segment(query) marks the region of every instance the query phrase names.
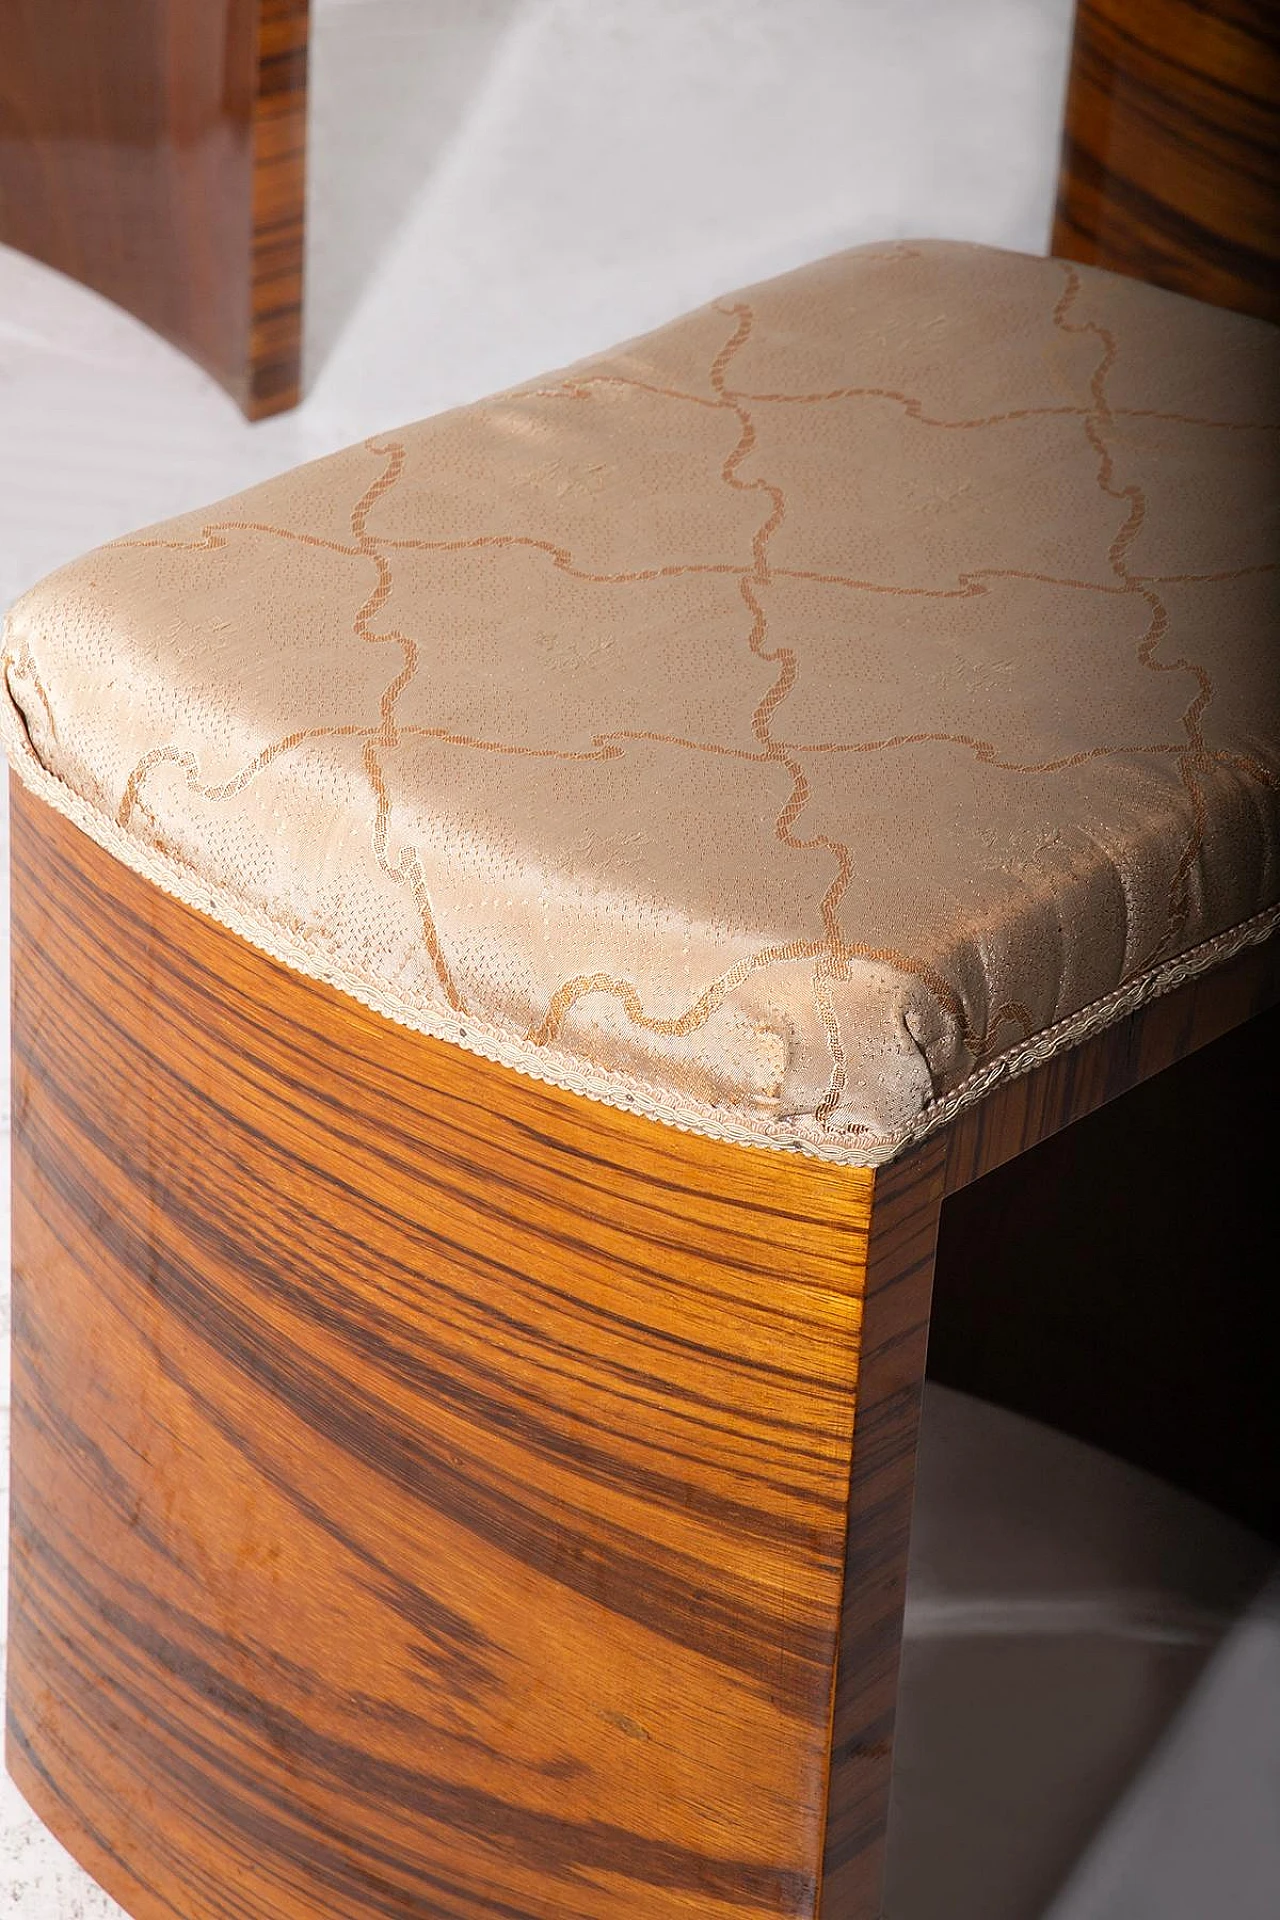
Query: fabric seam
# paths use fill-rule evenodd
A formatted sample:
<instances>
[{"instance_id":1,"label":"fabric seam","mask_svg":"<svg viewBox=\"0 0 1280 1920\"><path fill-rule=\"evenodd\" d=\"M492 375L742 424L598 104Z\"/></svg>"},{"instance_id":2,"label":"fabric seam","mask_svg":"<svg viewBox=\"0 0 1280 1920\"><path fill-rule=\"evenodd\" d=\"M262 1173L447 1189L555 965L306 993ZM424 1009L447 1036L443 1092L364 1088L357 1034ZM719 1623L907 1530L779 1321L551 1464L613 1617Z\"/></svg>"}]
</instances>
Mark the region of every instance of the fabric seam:
<instances>
[{"instance_id":1,"label":"fabric seam","mask_svg":"<svg viewBox=\"0 0 1280 1920\"><path fill-rule=\"evenodd\" d=\"M884 1165L939 1130L1005 1080L1018 1077L1166 993L1268 938L1280 923L1280 902L1154 967L977 1068L950 1092L927 1103L909 1126L890 1136L815 1139L780 1120L727 1121L710 1108L677 1107L626 1075L574 1066L563 1054L538 1050L487 1023L448 1010L411 1007L355 972L330 962L303 937L282 933L268 915L248 908L223 886L197 882L180 863L142 844L45 766L35 750L7 679L0 707L0 731L9 761L24 786L112 857L177 900L218 923L279 964L341 992L395 1024L488 1059L527 1078L689 1132L726 1143L794 1153L863 1170Z\"/></svg>"}]
</instances>

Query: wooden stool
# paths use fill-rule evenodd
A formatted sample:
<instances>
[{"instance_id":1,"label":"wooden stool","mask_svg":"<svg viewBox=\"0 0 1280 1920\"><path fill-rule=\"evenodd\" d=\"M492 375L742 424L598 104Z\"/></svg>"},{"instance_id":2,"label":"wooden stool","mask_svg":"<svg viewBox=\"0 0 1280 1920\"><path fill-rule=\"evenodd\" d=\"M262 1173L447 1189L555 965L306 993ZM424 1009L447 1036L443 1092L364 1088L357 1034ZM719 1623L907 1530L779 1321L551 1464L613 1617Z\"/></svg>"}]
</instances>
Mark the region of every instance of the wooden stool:
<instances>
[{"instance_id":1,"label":"wooden stool","mask_svg":"<svg viewBox=\"0 0 1280 1920\"><path fill-rule=\"evenodd\" d=\"M1238 1468L1258 1411L1210 1368L1181 1425L1221 1440L1170 1458L1139 1420L1107 1427L1086 1364L1124 1317L1124 1278L1003 1291L974 1215L943 1203L1071 1124L1080 1158L1047 1178L1083 1246L1109 1143L1084 1116L1258 1014L1276 998L1280 788L1274 633L1274 332L1258 320L1071 262L928 242L859 250L748 291L566 374L356 449L90 555L26 596L7 629L5 729L14 768L14 1498L8 1765L71 1850L139 1920L442 1915L581 1920L877 1914L916 1439L940 1220L957 1228L939 1300L947 1373L1111 1438L1261 1518L1257 1476ZM1270 238L1207 223L1200 199L1168 202L1169 276L1206 293L1258 308ZM1060 248L1139 266L1161 249L1106 208L1158 208L1135 159L1109 201L1080 117ZM1191 32L1167 112L1204 118L1224 40L1167 7ZM1190 1343L1131 1339L1136 1403L1186 1377ZM1093 113L1111 27L1087 12L1072 100ZM1117 86L1110 152L1146 121Z\"/></svg>"}]
</instances>

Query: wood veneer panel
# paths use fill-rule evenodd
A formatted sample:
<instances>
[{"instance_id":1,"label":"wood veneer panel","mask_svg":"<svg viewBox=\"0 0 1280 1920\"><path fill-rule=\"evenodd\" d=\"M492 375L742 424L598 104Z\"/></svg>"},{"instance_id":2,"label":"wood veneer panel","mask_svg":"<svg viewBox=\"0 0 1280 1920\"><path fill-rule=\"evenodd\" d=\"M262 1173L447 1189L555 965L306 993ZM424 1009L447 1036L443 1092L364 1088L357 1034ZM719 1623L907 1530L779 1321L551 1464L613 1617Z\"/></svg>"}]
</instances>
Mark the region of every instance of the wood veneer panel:
<instances>
[{"instance_id":1,"label":"wood veneer panel","mask_svg":"<svg viewBox=\"0 0 1280 1920\"><path fill-rule=\"evenodd\" d=\"M1128 274L1224 307L1280 320L1280 18L1273 0L1079 0L1067 100L1061 177L1052 244L1053 253Z\"/></svg>"},{"instance_id":2,"label":"wood veneer panel","mask_svg":"<svg viewBox=\"0 0 1280 1920\"><path fill-rule=\"evenodd\" d=\"M710 1142L567 1095L401 1029L272 962L123 869L22 790L14 789L15 1279L10 1767L33 1804L103 1884L140 1920L286 1920L416 1915L554 1920L811 1915L818 1892L872 1175Z\"/></svg>"},{"instance_id":3,"label":"wood veneer panel","mask_svg":"<svg viewBox=\"0 0 1280 1920\"><path fill-rule=\"evenodd\" d=\"M300 375L308 0L6 0L0 11L0 241L32 254L111 298L181 347L224 384L252 419L295 405Z\"/></svg>"},{"instance_id":4,"label":"wood veneer panel","mask_svg":"<svg viewBox=\"0 0 1280 1920\"><path fill-rule=\"evenodd\" d=\"M121 868L15 784L15 1376L10 1770L53 1829L139 1920L282 1920L360 1914L573 1920L725 1913L873 1920L878 1910L918 1419L943 1195L1248 1017L1276 990L1276 944L1243 956L1023 1079L993 1090L983 1108L875 1175L708 1141L580 1100L399 1028L266 958ZM940 1284L981 1297L956 1268Z\"/></svg>"}]
</instances>

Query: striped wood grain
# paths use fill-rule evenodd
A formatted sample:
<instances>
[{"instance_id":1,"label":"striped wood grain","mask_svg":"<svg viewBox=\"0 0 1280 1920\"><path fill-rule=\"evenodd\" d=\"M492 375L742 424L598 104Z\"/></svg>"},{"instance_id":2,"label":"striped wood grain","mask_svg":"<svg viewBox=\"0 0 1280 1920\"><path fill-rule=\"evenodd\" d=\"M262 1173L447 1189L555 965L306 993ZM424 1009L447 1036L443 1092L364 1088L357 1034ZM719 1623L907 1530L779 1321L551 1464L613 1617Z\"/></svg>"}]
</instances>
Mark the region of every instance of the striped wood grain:
<instances>
[{"instance_id":1,"label":"striped wood grain","mask_svg":"<svg viewBox=\"0 0 1280 1920\"><path fill-rule=\"evenodd\" d=\"M441 1915L586 1920L813 1914L821 1856L872 1175L716 1144L560 1093L403 1030L273 963L115 864L19 788L14 791L15 1165L14 1535L8 1755L19 1785L81 1860L141 1920ZM887 1795L887 1747L872 1768Z\"/></svg>"},{"instance_id":2,"label":"striped wood grain","mask_svg":"<svg viewBox=\"0 0 1280 1920\"><path fill-rule=\"evenodd\" d=\"M1060 188L1052 244L1054 254L1123 272L1208 302L1275 320L1280 319L1280 13L1273 0L1079 0L1067 102Z\"/></svg>"},{"instance_id":3,"label":"striped wood grain","mask_svg":"<svg viewBox=\"0 0 1280 1920\"><path fill-rule=\"evenodd\" d=\"M831 1781L824 1849L822 1920L872 1920L879 1915L889 1813L890 1770L918 1432L929 1335L930 1301L939 1231L945 1139L939 1137L877 1173L864 1300L863 1383L859 1400L831 1753Z\"/></svg>"},{"instance_id":4,"label":"striped wood grain","mask_svg":"<svg viewBox=\"0 0 1280 1920\"><path fill-rule=\"evenodd\" d=\"M300 384L307 59L309 0L116 0L88 6L81 0L5 0L0 9L0 241L44 260L131 311L209 370L254 420L296 404Z\"/></svg>"}]
</instances>

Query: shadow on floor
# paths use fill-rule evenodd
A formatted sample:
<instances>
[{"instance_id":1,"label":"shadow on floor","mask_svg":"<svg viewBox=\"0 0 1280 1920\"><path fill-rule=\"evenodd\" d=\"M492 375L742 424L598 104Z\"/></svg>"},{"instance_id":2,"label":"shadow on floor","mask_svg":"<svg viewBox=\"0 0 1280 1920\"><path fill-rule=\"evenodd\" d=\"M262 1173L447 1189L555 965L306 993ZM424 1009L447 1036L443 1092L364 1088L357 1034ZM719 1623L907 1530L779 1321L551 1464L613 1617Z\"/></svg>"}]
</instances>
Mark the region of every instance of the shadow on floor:
<instances>
[{"instance_id":1,"label":"shadow on floor","mask_svg":"<svg viewBox=\"0 0 1280 1920\"><path fill-rule=\"evenodd\" d=\"M453 141L498 50L528 0L369 0L328 0L314 8L311 46L308 217L308 273L305 359L307 385L311 388L415 201Z\"/></svg>"}]
</instances>

